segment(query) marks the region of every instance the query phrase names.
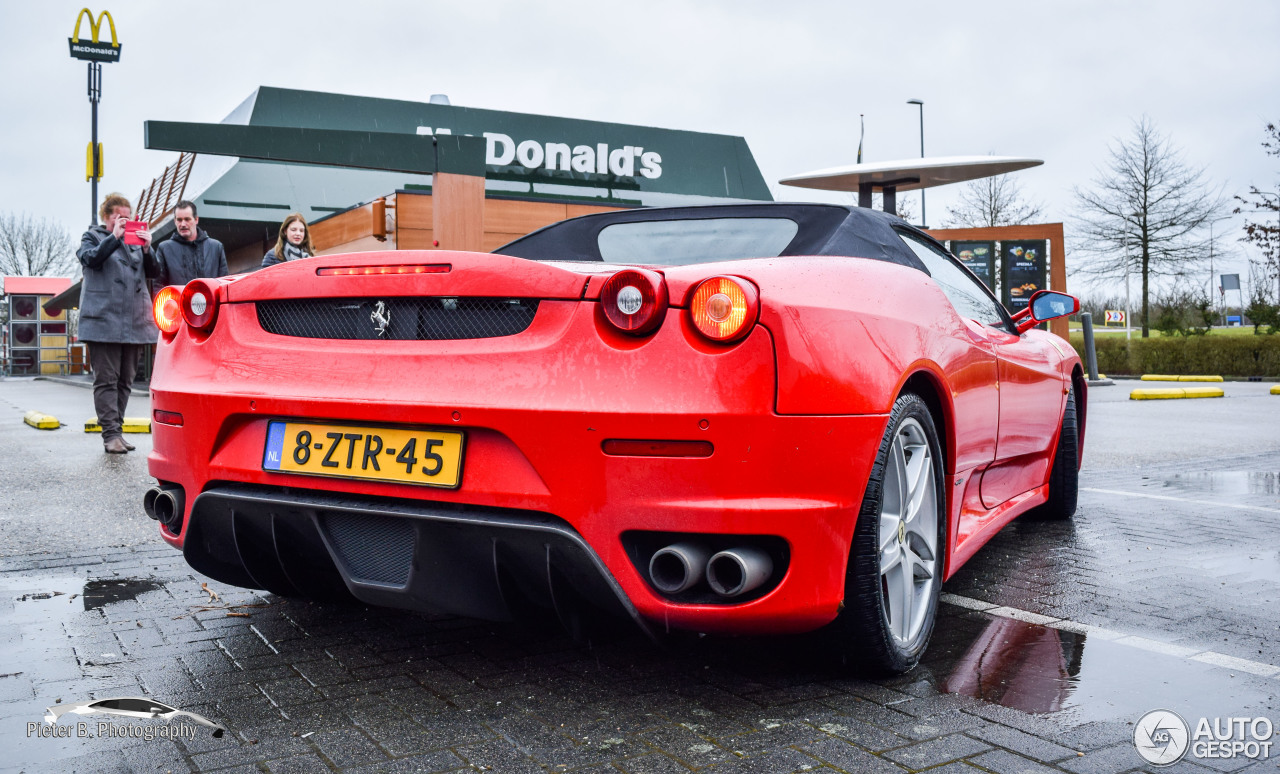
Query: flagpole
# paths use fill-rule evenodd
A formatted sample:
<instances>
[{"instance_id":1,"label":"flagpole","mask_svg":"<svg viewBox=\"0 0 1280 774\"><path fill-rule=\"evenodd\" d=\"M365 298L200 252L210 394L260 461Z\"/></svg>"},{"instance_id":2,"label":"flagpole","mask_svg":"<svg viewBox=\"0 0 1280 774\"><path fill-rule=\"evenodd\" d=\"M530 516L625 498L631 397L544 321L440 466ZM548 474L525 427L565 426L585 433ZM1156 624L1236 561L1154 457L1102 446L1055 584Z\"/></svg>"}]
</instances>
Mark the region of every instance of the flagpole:
<instances>
[{"instance_id":1,"label":"flagpole","mask_svg":"<svg viewBox=\"0 0 1280 774\"><path fill-rule=\"evenodd\" d=\"M865 114L860 114L860 137L857 152L857 164L862 164L863 148L863 142L865 135Z\"/></svg>"}]
</instances>

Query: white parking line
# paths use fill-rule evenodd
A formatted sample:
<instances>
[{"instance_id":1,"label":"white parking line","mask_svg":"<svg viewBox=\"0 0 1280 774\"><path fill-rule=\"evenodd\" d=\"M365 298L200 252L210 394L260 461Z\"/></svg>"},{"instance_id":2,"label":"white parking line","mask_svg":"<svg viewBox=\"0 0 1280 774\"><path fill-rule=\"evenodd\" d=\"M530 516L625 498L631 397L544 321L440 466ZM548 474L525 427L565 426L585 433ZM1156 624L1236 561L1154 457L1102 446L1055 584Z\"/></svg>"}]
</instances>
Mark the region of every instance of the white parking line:
<instances>
[{"instance_id":1,"label":"white parking line","mask_svg":"<svg viewBox=\"0 0 1280 774\"><path fill-rule=\"evenodd\" d=\"M1113 490L1081 487L1080 491L1086 492L1153 499L1222 508L1229 508L1260 511L1271 513L1280 514L1280 509L1257 506L1244 505L1228 503L1193 500L1171 496Z\"/></svg>"},{"instance_id":2,"label":"white parking line","mask_svg":"<svg viewBox=\"0 0 1280 774\"><path fill-rule=\"evenodd\" d=\"M1232 670L1280 680L1280 666L1240 658L1208 650L1173 644L1135 635L1127 635L1107 629L1064 619L1058 619L1015 608L996 606L976 599L943 592L940 596L941 602L994 616L1043 625L1049 628L1083 634L1127 646Z\"/></svg>"}]
</instances>

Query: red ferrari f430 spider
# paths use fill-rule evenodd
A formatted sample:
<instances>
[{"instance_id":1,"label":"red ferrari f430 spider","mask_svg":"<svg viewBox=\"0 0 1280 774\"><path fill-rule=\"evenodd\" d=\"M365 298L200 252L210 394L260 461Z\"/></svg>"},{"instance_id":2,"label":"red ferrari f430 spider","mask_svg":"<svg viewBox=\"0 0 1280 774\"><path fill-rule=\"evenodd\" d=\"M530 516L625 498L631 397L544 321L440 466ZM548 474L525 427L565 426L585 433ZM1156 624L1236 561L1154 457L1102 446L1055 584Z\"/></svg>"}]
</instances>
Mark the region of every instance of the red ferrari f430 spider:
<instances>
[{"instance_id":1,"label":"red ferrari f430 spider","mask_svg":"<svg viewBox=\"0 0 1280 774\"><path fill-rule=\"evenodd\" d=\"M1067 343L1035 326L1079 310L1071 295L1041 290L1020 315L1011 316L982 283L933 239L894 216L854 207L773 203L621 211L568 219L488 253L397 251L322 257L161 291L154 305L161 332L151 387L155 436L145 508L194 569L221 582L288 595L347 596L372 604L504 620L556 615L573 629L602 611L628 617L650 632L787 633L829 628L849 656L872 668L903 672L918 663L933 630L942 583L1013 517L1032 511L1060 520L1074 515L1087 395L1080 359Z\"/></svg>"}]
</instances>

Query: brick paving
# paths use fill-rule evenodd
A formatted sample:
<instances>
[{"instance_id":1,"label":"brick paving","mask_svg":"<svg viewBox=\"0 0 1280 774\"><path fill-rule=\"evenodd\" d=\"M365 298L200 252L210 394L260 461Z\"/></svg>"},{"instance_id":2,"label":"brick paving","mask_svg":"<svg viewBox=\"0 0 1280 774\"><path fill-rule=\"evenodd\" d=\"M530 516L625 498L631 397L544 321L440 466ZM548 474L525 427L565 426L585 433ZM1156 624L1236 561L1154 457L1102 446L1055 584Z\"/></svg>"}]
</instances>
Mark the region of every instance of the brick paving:
<instances>
[{"instance_id":1,"label":"brick paving","mask_svg":"<svg viewBox=\"0 0 1280 774\"><path fill-rule=\"evenodd\" d=\"M1265 714L1280 724L1280 679L1172 655L1208 651L1256 664L1280 665L1280 487L1280 454L1088 471L1078 519L1069 524L1022 522L1006 528L943 589L961 598L1015 609L1004 616L944 604L931 650L919 669L901 678L872 678L841 662L818 636L780 639L682 638L661 649L635 636L617 635L582 644L554 634L449 617L285 599L209 583L221 596L214 604L180 555L157 540L98 549L33 518L0 551L0 772L628 772L927 772L931 774L1279 771L1280 753L1265 762L1185 760L1164 770L1145 766L1132 745L1133 723L1148 709L1173 707L1188 717ZM27 723L39 721L47 707L96 697L146 695L227 725L221 740L203 732L190 739L44 739L27 737ZM104 510L137 508L90 486L38 511L62 526L83 518L91 500ZM1069 622L1036 627L1010 618L1024 612ZM49 448L77 448L83 438L55 437ZM1118 496L1089 489L1169 496L1171 500ZM1206 506L1189 501L1251 505L1255 510ZM68 480L94 480L68 462ZM28 535L32 544L39 553L14 551ZM118 482L134 503L132 477ZM96 475L143 475L131 468ZM1210 468L1227 478L1200 481Z\"/></svg>"},{"instance_id":2,"label":"brick paving","mask_svg":"<svg viewBox=\"0 0 1280 774\"><path fill-rule=\"evenodd\" d=\"M692 640L659 649L637 638L617 637L590 643L469 620L278 598L210 583L221 598L214 604L176 551L160 545L117 549L71 560L45 555L0 558L0 578L37 588L62 589L70 578L145 578L152 584L134 598L90 607L68 593L35 602L6 593L2 610L18 621L3 632L4 652L22 655L0 680L0 748L19 752L0 762L3 771L431 772L435 771L558 772L914 772L1124 772L1145 770L1130 741L1133 717L1094 720L1086 713L1031 713L964 695L938 692L967 637L995 618L946 604L934 649L943 654L904 678L872 679L836 662L817 638ZM147 695L226 724L230 732L220 740L202 733L189 740L58 740L25 738L25 724L58 699L67 702L113 695ZM1087 517L1074 528L1048 525L1020 536L1024 544L1037 534L1050 543L1062 528L1083 532L1098 528ZM998 576L1014 541L990 551L986 576ZM46 605L41 615L25 615L23 605ZM1181 771L1210 771L1186 760ZM1007 604L1006 594L991 593L989 601Z\"/></svg>"}]
</instances>

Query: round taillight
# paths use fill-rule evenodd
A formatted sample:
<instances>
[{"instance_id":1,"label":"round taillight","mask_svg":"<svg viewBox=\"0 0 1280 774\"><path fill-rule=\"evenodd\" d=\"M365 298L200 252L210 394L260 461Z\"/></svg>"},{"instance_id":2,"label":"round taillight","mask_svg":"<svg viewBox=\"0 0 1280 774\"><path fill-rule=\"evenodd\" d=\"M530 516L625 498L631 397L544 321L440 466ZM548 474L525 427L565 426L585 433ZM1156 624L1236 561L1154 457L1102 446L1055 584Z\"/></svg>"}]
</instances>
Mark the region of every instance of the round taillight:
<instances>
[{"instance_id":1,"label":"round taillight","mask_svg":"<svg viewBox=\"0 0 1280 774\"><path fill-rule=\"evenodd\" d=\"M724 342L733 341L745 335L755 323L758 316L758 294L753 284L740 278L725 276L716 276L703 281L694 288L688 306L694 327L703 335L715 341Z\"/></svg>"},{"instance_id":2,"label":"round taillight","mask_svg":"<svg viewBox=\"0 0 1280 774\"><path fill-rule=\"evenodd\" d=\"M600 295L600 302L606 318L617 330L634 335L644 335L654 330L660 325L668 306L668 290L661 275L645 269L626 269L616 273L605 282Z\"/></svg>"},{"instance_id":3,"label":"round taillight","mask_svg":"<svg viewBox=\"0 0 1280 774\"><path fill-rule=\"evenodd\" d=\"M203 280L197 279L188 283L182 291L182 314L187 324L196 329L207 330L212 327L216 316L217 305L215 296L216 288Z\"/></svg>"},{"instance_id":4,"label":"round taillight","mask_svg":"<svg viewBox=\"0 0 1280 774\"><path fill-rule=\"evenodd\" d=\"M153 315L157 326L163 333L170 334L176 333L182 319L182 292L178 287L168 286L161 289L155 298L153 305Z\"/></svg>"}]
</instances>

